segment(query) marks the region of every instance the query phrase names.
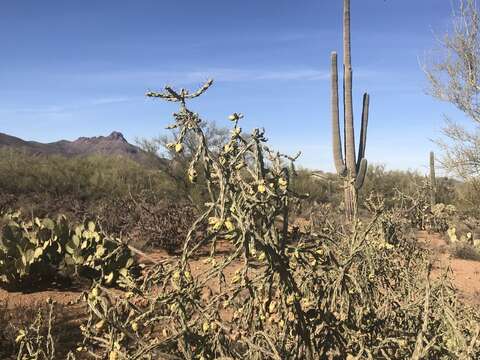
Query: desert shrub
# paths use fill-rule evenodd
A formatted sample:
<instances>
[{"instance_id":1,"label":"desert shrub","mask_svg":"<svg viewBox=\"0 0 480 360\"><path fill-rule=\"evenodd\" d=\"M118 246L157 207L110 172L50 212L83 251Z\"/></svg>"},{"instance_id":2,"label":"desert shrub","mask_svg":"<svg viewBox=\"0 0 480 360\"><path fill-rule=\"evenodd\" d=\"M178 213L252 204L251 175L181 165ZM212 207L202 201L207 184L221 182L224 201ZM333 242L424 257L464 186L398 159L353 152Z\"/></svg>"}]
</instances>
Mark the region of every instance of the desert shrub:
<instances>
[{"instance_id":1,"label":"desert shrub","mask_svg":"<svg viewBox=\"0 0 480 360\"><path fill-rule=\"evenodd\" d=\"M198 209L188 200L173 201L152 191L144 191L140 193L123 198L111 199L100 204L90 216L96 216L104 231L129 239L129 244L144 250L163 249L173 253L181 250L186 235L198 214Z\"/></svg>"},{"instance_id":2,"label":"desert shrub","mask_svg":"<svg viewBox=\"0 0 480 360\"><path fill-rule=\"evenodd\" d=\"M428 230L432 230L438 232L444 232L448 230L452 225L452 224L458 220L457 213L457 208L453 205L446 205L442 203L438 203L430 207L429 212L426 216L426 221L425 228Z\"/></svg>"},{"instance_id":3,"label":"desert shrub","mask_svg":"<svg viewBox=\"0 0 480 360\"><path fill-rule=\"evenodd\" d=\"M127 158L98 155L85 157L37 156L12 150L0 149L0 208L1 212L21 210L23 213L40 218L47 217L54 218L63 213L74 222L82 222L86 219L95 219L105 231L118 237L125 236L134 239L137 243L168 248L177 251L184 238L184 234L194 218L192 200L186 193L181 191L181 185L165 171L145 166ZM173 221L177 215L180 219L176 227Z\"/></svg>"},{"instance_id":4,"label":"desert shrub","mask_svg":"<svg viewBox=\"0 0 480 360\"><path fill-rule=\"evenodd\" d=\"M385 206L392 207L396 205L396 195L398 191L408 196L417 196L419 187L423 187L426 181L426 177L417 172L396 170L387 170L385 165L372 164L374 165L369 165L363 188L360 195L363 203L367 199L370 194L377 194L381 196L385 199ZM438 177L436 181L436 189L437 202L448 204L455 204L456 200L455 193L455 187L457 182L452 179L445 177Z\"/></svg>"},{"instance_id":5,"label":"desert shrub","mask_svg":"<svg viewBox=\"0 0 480 360\"><path fill-rule=\"evenodd\" d=\"M15 342L20 344L17 356L20 359L28 359L32 358L43 359L50 359L55 357L55 343L52 334L52 326L54 319L54 306L50 299L48 302L49 308L45 317L39 309L34 321L27 327L20 329L16 338Z\"/></svg>"},{"instance_id":6,"label":"desert shrub","mask_svg":"<svg viewBox=\"0 0 480 360\"><path fill-rule=\"evenodd\" d=\"M338 206L342 200L341 190L343 185L338 175L329 173L315 173L307 169L300 169L296 171L296 176L292 178L291 185L292 189L298 193L304 194L308 194L308 202L315 203L330 203Z\"/></svg>"},{"instance_id":7,"label":"desert shrub","mask_svg":"<svg viewBox=\"0 0 480 360\"><path fill-rule=\"evenodd\" d=\"M8 336L10 335L9 330L9 319L7 305L5 302L0 302L0 358L6 358L10 355L13 355L13 350L14 348L12 339Z\"/></svg>"},{"instance_id":8,"label":"desert shrub","mask_svg":"<svg viewBox=\"0 0 480 360\"><path fill-rule=\"evenodd\" d=\"M81 334L77 319L81 309L77 307L73 310L71 305L59 304L48 300L25 305L8 306L7 302L0 303L0 355L1 359L33 359L43 360L55 358L62 359L67 359L69 353L75 346ZM29 347L34 356L27 355Z\"/></svg>"},{"instance_id":9,"label":"desert shrub","mask_svg":"<svg viewBox=\"0 0 480 360\"><path fill-rule=\"evenodd\" d=\"M95 155L84 157L40 156L2 148L0 152L0 205L5 209L17 209L21 207L25 213L34 213L38 216L54 216L60 213L76 216L77 220L82 220L82 216L92 210L100 203L109 199L128 196L149 189L168 198L173 198L177 197L176 184L162 172L145 166L125 157Z\"/></svg>"},{"instance_id":10,"label":"desert shrub","mask_svg":"<svg viewBox=\"0 0 480 360\"><path fill-rule=\"evenodd\" d=\"M16 198L14 195L10 194L8 194L0 193L0 213L4 213L5 212L9 209L13 208L16 203Z\"/></svg>"},{"instance_id":11,"label":"desert shrub","mask_svg":"<svg viewBox=\"0 0 480 360\"><path fill-rule=\"evenodd\" d=\"M478 249L472 245L466 242L461 241L452 245L451 244L451 248L450 253L456 258L467 260L480 261L480 253Z\"/></svg>"},{"instance_id":12,"label":"desert shrub","mask_svg":"<svg viewBox=\"0 0 480 360\"><path fill-rule=\"evenodd\" d=\"M368 166L367 175L362 190L359 194L360 215L363 217L369 213L365 212L367 199L372 196L378 196L382 198L386 207L390 209L398 206L398 193L404 194L402 202L408 198L417 199L421 202L415 207L420 208L421 205L425 207L421 212L427 211L430 203L427 197L429 188L426 178L417 172L394 170L386 170L385 165L372 164ZM336 174L312 172L306 169L302 169L297 172L297 176L292 179L292 188L299 193L308 193L309 197L303 206L316 205L320 203L329 203L335 206L342 206L342 198L343 184ZM437 179L437 200L440 203L451 204L456 204L455 187L457 182L448 178L442 177Z\"/></svg>"},{"instance_id":13,"label":"desert shrub","mask_svg":"<svg viewBox=\"0 0 480 360\"><path fill-rule=\"evenodd\" d=\"M480 184L477 179L470 179L462 182L458 182L456 189L456 204L459 209L461 213L471 217L480 218L480 212L478 204L480 203Z\"/></svg>"},{"instance_id":14,"label":"desert shrub","mask_svg":"<svg viewBox=\"0 0 480 360\"><path fill-rule=\"evenodd\" d=\"M393 200L396 194L396 189L406 194L411 194L415 192L415 185L421 183L423 177L419 174L415 172L392 170L387 170L384 164L373 164L368 167L367 173L362 190L362 197L365 201L370 194L381 195L386 201L385 206L390 207L394 205Z\"/></svg>"},{"instance_id":15,"label":"desert shrub","mask_svg":"<svg viewBox=\"0 0 480 360\"><path fill-rule=\"evenodd\" d=\"M450 204L454 205L458 208L458 204L457 189L459 182L453 178L447 177L437 177L436 182L436 192L435 190L436 198L436 202L439 203Z\"/></svg>"},{"instance_id":16,"label":"desert shrub","mask_svg":"<svg viewBox=\"0 0 480 360\"><path fill-rule=\"evenodd\" d=\"M480 242L478 239L478 233L479 223L477 219L469 217L457 219L455 223L450 226L446 232L446 239L449 244L449 252L453 257L468 260L480 261Z\"/></svg>"},{"instance_id":17,"label":"desert shrub","mask_svg":"<svg viewBox=\"0 0 480 360\"><path fill-rule=\"evenodd\" d=\"M469 216L459 216L457 221L451 226L449 230L450 234L455 235L458 240L469 242L471 244L477 246L479 242L480 220L476 218Z\"/></svg>"},{"instance_id":18,"label":"desert shrub","mask_svg":"<svg viewBox=\"0 0 480 360\"><path fill-rule=\"evenodd\" d=\"M49 298L46 302L46 306L41 306L32 314L33 322L30 320L28 324L17 325L18 329L15 340L17 351L17 359L27 360L30 359L47 360L54 359L58 356L68 360L76 359L72 352L68 350L59 348L59 338L63 341L62 345L65 345L67 339L62 339L65 334L59 333L59 329L67 329L66 323L59 325L59 318L65 320L65 310L59 309L56 303ZM79 334L70 333L71 337ZM73 343L70 340L70 345Z\"/></svg>"},{"instance_id":19,"label":"desert shrub","mask_svg":"<svg viewBox=\"0 0 480 360\"><path fill-rule=\"evenodd\" d=\"M127 158L98 155L85 157L37 156L12 150L0 149L0 208L2 212L20 210L24 213L40 218L47 217L54 218L63 213L75 222L82 222L86 219L95 219L106 232L117 237L123 236L130 239L140 246L163 248L169 251L178 251L190 226L194 220L197 207L202 207L206 199L204 192L189 189L188 181L173 177L167 170L174 165L165 161L159 171L157 160L156 167L148 167ZM180 170L176 169L177 178Z\"/></svg>"},{"instance_id":20,"label":"desert shrub","mask_svg":"<svg viewBox=\"0 0 480 360\"><path fill-rule=\"evenodd\" d=\"M394 189L395 193L394 197L390 200L394 204L392 208L399 212L403 217L409 221L412 226L420 230L425 230L433 232L445 232L459 220L457 208L453 205L449 204L439 203L432 205L430 199L430 184L425 179L422 183L414 185L410 193L404 193L398 189Z\"/></svg>"},{"instance_id":21,"label":"desert shrub","mask_svg":"<svg viewBox=\"0 0 480 360\"><path fill-rule=\"evenodd\" d=\"M163 201L153 203L149 202L136 203L140 213L139 220L133 230L132 238L140 239L143 249L155 249L160 248L172 253L181 251L185 238L193 223L197 214L196 208L192 206L189 202L178 203Z\"/></svg>"}]
</instances>

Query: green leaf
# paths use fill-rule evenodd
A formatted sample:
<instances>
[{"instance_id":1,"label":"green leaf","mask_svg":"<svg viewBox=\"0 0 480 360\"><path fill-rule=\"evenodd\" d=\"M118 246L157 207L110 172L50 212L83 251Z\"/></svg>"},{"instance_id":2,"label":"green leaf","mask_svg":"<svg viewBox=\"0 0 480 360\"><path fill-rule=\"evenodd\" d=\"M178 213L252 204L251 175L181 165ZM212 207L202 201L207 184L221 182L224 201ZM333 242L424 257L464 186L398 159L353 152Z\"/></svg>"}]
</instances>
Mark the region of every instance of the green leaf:
<instances>
[{"instance_id":1,"label":"green leaf","mask_svg":"<svg viewBox=\"0 0 480 360\"><path fill-rule=\"evenodd\" d=\"M84 229L83 225L79 226L78 225L75 229L75 234L78 236L76 237L81 237L82 235L82 233Z\"/></svg>"},{"instance_id":2,"label":"green leaf","mask_svg":"<svg viewBox=\"0 0 480 360\"><path fill-rule=\"evenodd\" d=\"M54 230L55 226L55 223L53 222L54 221L48 218L46 218L42 220L43 224L46 228L50 230Z\"/></svg>"},{"instance_id":3,"label":"green leaf","mask_svg":"<svg viewBox=\"0 0 480 360\"><path fill-rule=\"evenodd\" d=\"M96 227L94 222L90 221L88 224L88 229L90 232L94 232Z\"/></svg>"},{"instance_id":4,"label":"green leaf","mask_svg":"<svg viewBox=\"0 0 480 360\"><path fill-rule=\"evenodd\" d=\"M77 233L72 236L72 240L75 247L79 247L80 243L80 239L81 235L77 235Z\"/></svg>"},{"instance_id":5,"label":"green leaf","mask_svg":"<svg viewBox=\"0 0 480 360\"><path fill-rule=\"evenodd\" d=\"M27 263L30 264L35 260L34 255L34 251L32 249L28 249L25 254L26 260Z\"/></svg>"},{"instance_id":6,"label":"green leaf","mask_svg":"<svg viewBox=\"0 0 480 360\"><path fill-rule=\"evenodd\" d=\"M127 277L128 275L128 269L126 268L122 268L119 270L119 274L123 276L123 277Z\"/></svg>"},{"instance_id":7,"label":"green leaf","mask_svg":"<svg viewBox=\"0 0 480 360\"><path fill-rule=\"evenodd\" d=\"M95 256L99 258L103 257L104 255L106 250L102 245L98 245L96 248Z\"/></svg>"},{"instance_id":8,"label":"green leaf","mask_svg":"<svg viewBox=\"0 0 480 360\"><path fill-rule=\"evenodd\" d=\"M71 256L67 254L64 259L66 264L70 266L75 264L75 262L72 256Z\"/></svg>"},{"instance_id":9,"label":"green leaf","mask_svg":"<svg viewBox=\"0 0 480 360\"><path fill-rule=\"evenodd\" d=\"M74 253L76 248L77 248L74 243L70 241L71 242L68 242L65 246L66 252L70 254L72 254ZM60 254L61 252L61 247L59 252Z\"/></svg>"},{"instance_id":10,"label":"green leaf","mask_svg":"<svg viewBox=\"0 0 480 360\"><path fill-rule=\"evenodd\" d=\"M129 258L126 263L125 267L128 268L129 268L134 264L134 260L133 258Z\"/></svg>"},{"instance_id":11,"label":"green leaf","mask_svg":"<svg viewBox=\"0 0 480 360\"><path fill-rule=\"evenodd\" d=\"M83 256L78 255L77 257L77 255L73 255L73 258L76 264L83 264L85 260L84 260Z\"/></svg>"},{"instance_id":12,"label":"green leaf","mask_svg":"<svg viewBox=\"0 0 480 360\"><path fill-rule=\"evenodd\" d=\"M34 252L34 258L37 259L42 256L43 252L43 248L41 247L37 247Z\"/></svg>"},{"instance_id":13,"label":"green leaf","mask_svg":"<svg viewBox=\"0 0 480 360\"><path fill-rule=\"evenodd\" d=\"M114 276L114 274L115 273L111 272L109 274L105 276L106 284L110 284L113 280Z\"/></svg>"}]
</instances>

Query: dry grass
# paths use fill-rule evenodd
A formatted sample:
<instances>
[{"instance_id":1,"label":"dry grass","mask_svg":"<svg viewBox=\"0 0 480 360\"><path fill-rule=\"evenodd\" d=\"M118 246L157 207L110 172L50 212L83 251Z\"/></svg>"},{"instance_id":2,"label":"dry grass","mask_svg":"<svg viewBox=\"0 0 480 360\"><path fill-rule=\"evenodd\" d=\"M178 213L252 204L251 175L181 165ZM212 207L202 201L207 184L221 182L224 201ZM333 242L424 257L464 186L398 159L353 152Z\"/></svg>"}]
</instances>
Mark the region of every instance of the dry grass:
<instances>
[{"instance_id":1,"label":"dry grass","mask_svg":"<svg viewBox=\"0 0 480 360\"><path fill-rule=\"evenodd\" d=\"M467 243L463 242L462 243L458 243L451 246L451 253L453 257L460 259L476 261L480 261L480 252L473 246Z\"/></svg>"},{"instance_id":2,"label":"dry grass","mask_svg":"<svg viewBox=\"0 0 480 360\"><path fill-rule=\"evenodd\" d=\"M0 344L0 359L15 359L20 345L15 341L20 329L24 329L31 325L33 320L39 315L46 320L48 313L48 304L44 301L34 304L18 305L11 308L6 301L0 303ZM76 347L81 338L81 333L79 326L83 320L85 310L85 306L75 305L55 304L55 315L52 328L52 333L55 345L57 359L65 359L68 352ZM44 320L40 329L40 334L45 335L48 330L48 323Z\"/></svg>"}]
</instances>

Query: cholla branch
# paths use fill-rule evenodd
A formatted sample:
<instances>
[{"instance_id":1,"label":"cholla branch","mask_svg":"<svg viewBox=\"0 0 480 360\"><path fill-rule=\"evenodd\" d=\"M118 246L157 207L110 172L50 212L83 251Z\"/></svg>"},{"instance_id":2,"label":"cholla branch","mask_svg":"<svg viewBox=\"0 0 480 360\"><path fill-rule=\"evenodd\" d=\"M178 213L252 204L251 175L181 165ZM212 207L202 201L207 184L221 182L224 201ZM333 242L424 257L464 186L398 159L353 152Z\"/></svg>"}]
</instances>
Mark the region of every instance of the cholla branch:
<instances>
[{"instance_id":1,"label":"cholla branch","mask_svg":"<svg viewBox=\"0 0 480 360\"><path fill-rule=\"evenodd\" d=\"M192 99L198 97L207 91L209 87L213 84L213 80L211 79L204 84L196 91L190 94L187 89L182 89L178 92L174 90L170 86L166 86L164 92L147 92L146 95L147 97L160 98L167 101L185 103L185 99Z\"/></svg>"}]
</instances>

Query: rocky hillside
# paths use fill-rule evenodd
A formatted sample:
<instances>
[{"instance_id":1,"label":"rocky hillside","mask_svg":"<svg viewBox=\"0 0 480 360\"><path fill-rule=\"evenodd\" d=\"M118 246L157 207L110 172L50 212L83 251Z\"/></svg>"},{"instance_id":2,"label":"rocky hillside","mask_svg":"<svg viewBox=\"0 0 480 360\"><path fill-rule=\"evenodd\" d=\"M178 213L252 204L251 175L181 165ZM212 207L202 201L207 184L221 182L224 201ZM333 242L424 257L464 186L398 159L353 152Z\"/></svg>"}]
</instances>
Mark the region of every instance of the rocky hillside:
<instances>
[{"instance_id":1,"label":"rocky hillside","mask_svg":"<svg viewBox=\"0 0 480 360\"><path fill-rule=\"evenodd\" d=\"M26 151L33 154L44 155L52 155L75 156L88 155L95 154L127 156L135 160L143 162L146 157L146 153L138 147L129 143L120 132L112 132L109 136L87 137L81 137L76 140L72 141L63 140L50 143L43 143L32 141L27 141L4 133L0 133L0 147L8 147Z\"/></svg>"}]
</instances>

